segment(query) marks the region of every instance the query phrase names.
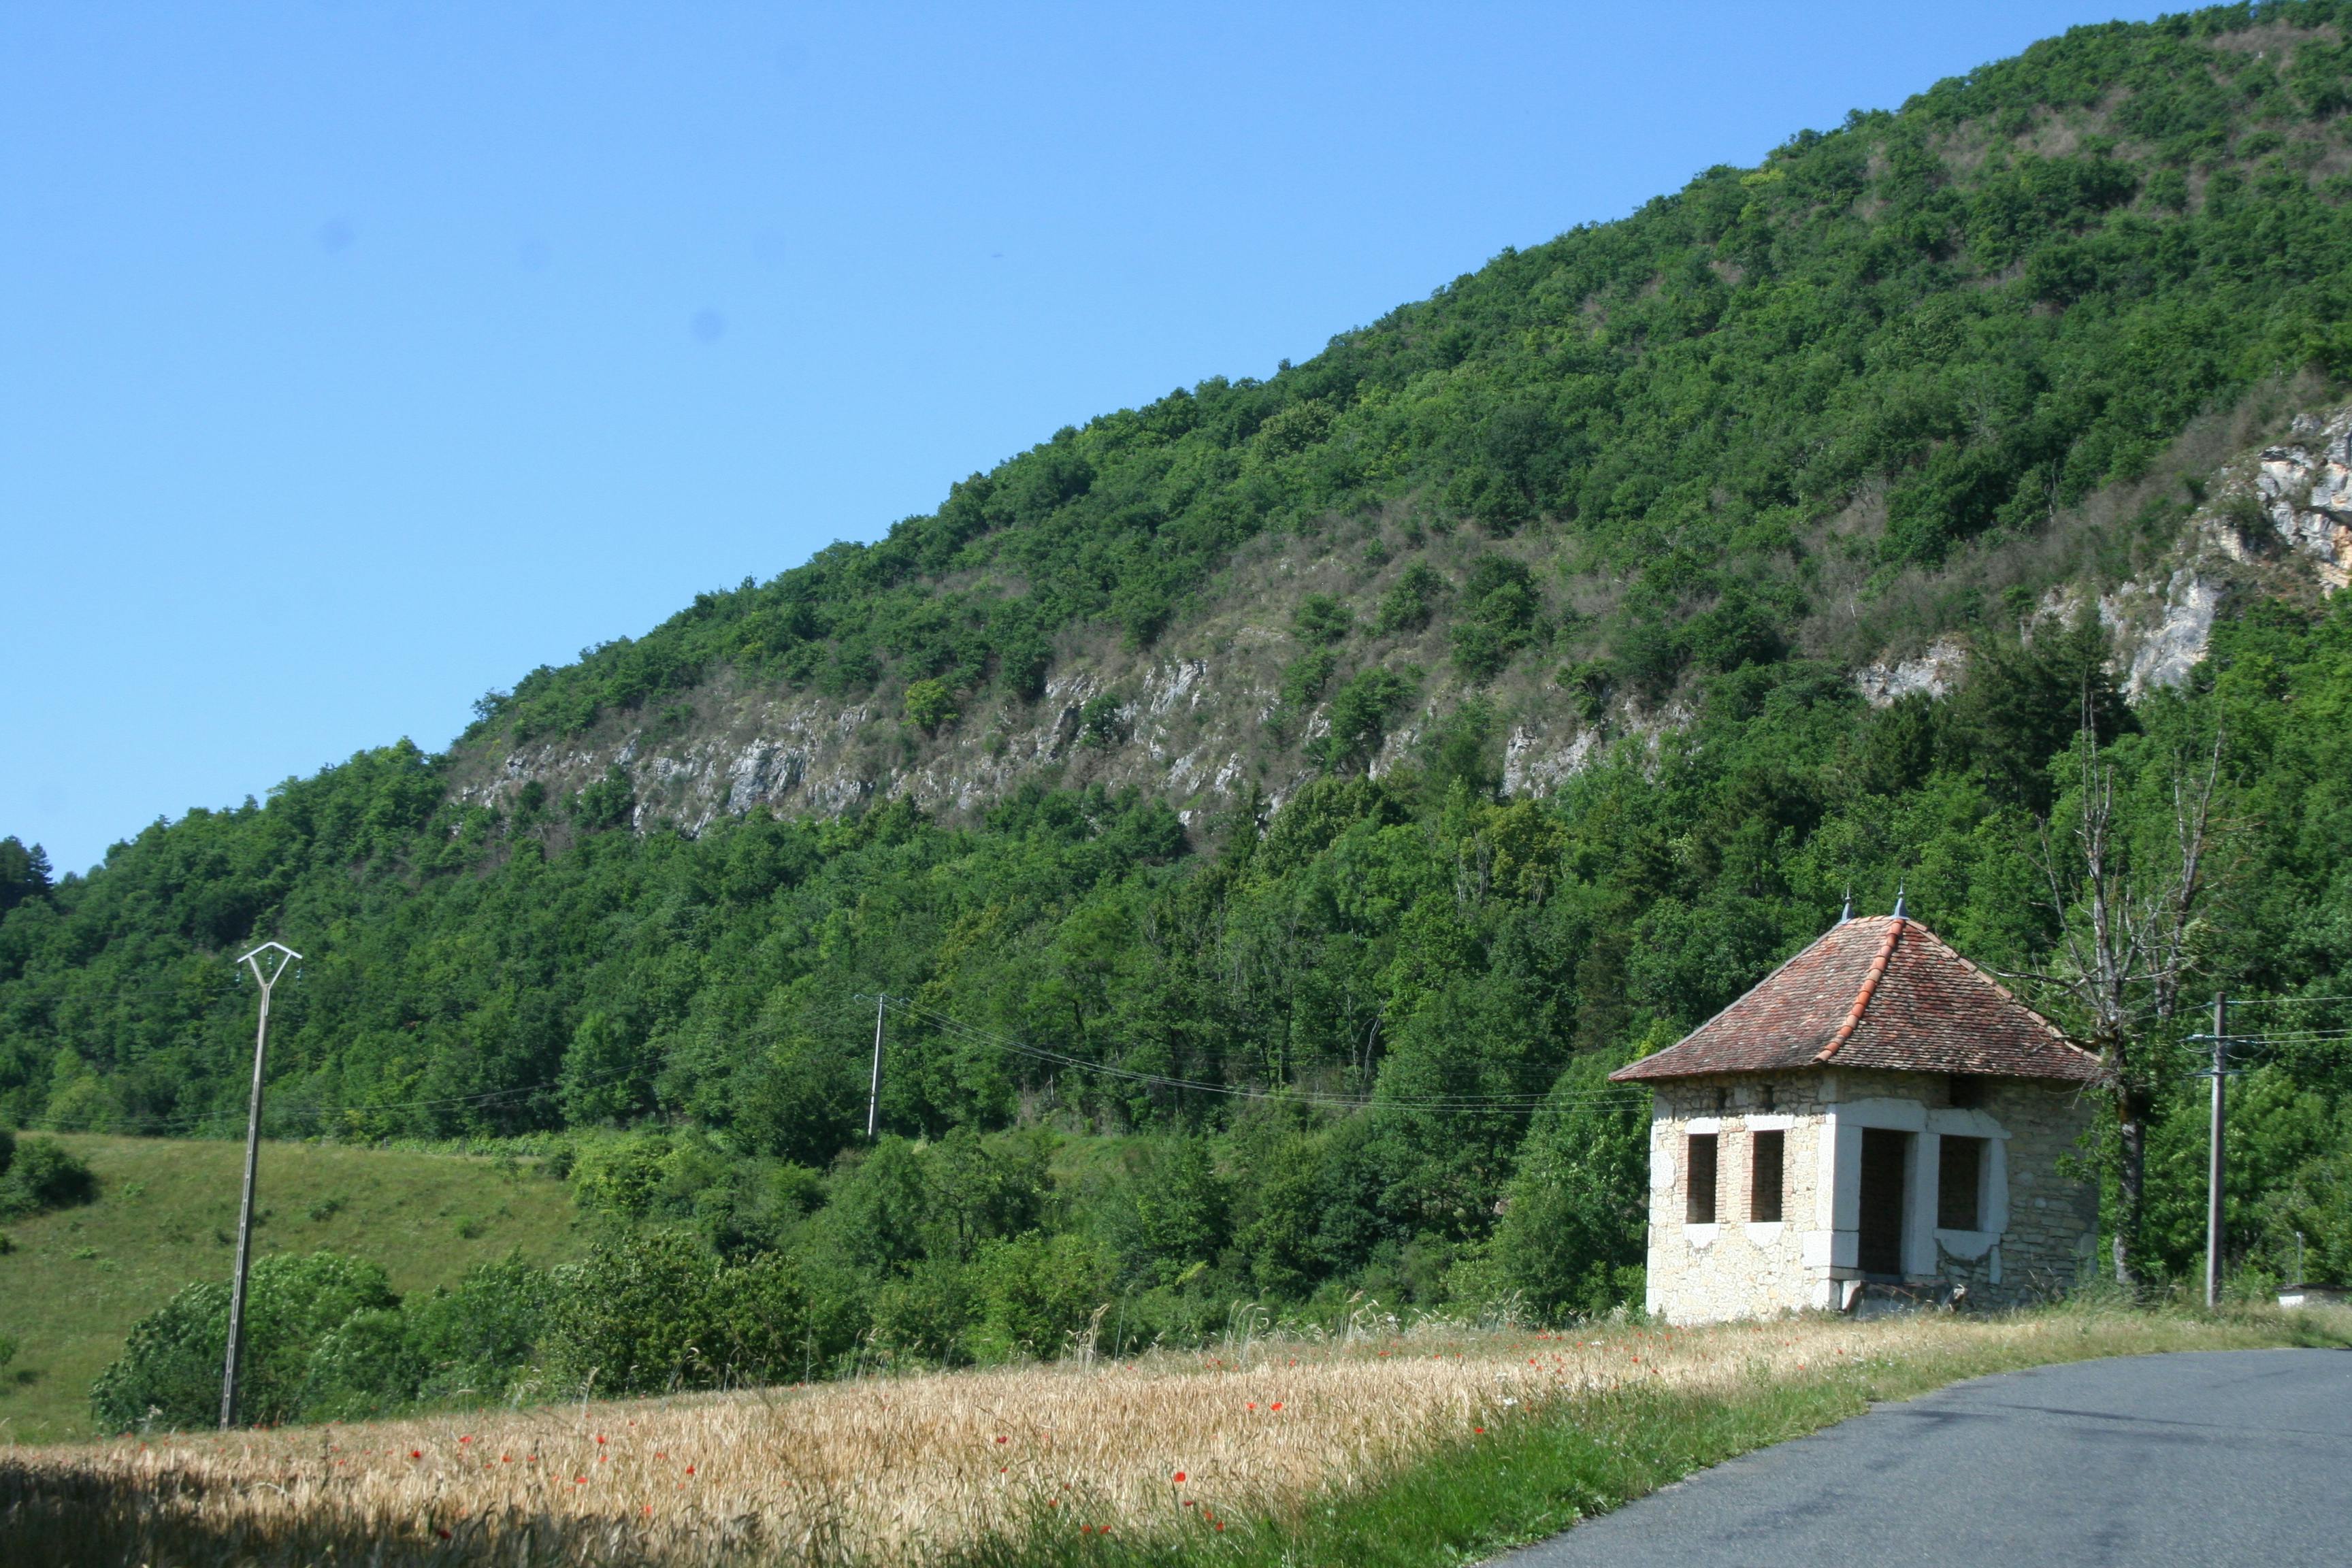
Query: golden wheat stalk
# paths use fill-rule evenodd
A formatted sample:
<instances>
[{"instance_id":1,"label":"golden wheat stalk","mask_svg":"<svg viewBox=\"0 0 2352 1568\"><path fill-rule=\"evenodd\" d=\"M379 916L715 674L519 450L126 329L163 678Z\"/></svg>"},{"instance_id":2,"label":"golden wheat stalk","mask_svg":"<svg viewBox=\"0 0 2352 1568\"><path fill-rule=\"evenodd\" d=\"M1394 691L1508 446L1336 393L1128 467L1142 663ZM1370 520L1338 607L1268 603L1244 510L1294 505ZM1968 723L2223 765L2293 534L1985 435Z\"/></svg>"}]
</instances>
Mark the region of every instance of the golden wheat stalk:
<instances>
[{"instance_id":1,"label":"golden wheat stalk","mask_svg":"<svg viewBox=\"0 0 2352 1568\"><path fill-rule=\"evenodd\" d=\"M341 1542L372 1562L924 1561L990 1534L1039 1527L1162 1534L1293 1512L1318 1498L1377 1483L1413 1459L1573 1397L1636 1385L1697 1393L1822 1367L2069 1331L2033 1318L1979 1325L1925 1316L1888 1321L1796 1321L1679 1331L1623 1327L1563 1332L1472 1331L1441 1326L1338 1344L1258 1340L1244 1353L1168 1354L667 1398L589 1403L229 1435L184 1435L9 1453L19 1495L50 1499L66 1513L128 1498L152 1549L142 1561L202 1561L181 1542L240 1542L236 1562L310 1562Z\"/></svg>"}]
</instances>

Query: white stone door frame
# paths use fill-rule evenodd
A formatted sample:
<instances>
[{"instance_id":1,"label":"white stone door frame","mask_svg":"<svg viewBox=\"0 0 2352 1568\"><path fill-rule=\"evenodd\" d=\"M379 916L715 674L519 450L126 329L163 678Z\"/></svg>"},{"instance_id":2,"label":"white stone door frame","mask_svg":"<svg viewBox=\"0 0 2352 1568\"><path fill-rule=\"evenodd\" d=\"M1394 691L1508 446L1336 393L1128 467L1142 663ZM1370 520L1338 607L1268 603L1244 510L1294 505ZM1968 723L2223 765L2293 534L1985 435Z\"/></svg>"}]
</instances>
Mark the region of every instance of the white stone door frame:
<instances>
[{"instance_id":1,"label":"white stone door frame","mask_svg":"<svg viewBox=\"0 0 2352 1568\"><path fill-rule=\"evenodd\" d=\"M1858 1271L1862 1134L1866 1128L1914 1133L1909 1153L1901 1257L1906 1279L1932 1279L1937 1274L1937 1245L1959 1257L1978 1258L1997 1245L2007 1224L2006 1129L1986 1112L1968 1110L1929 1110L1918 1100L1882 1097L1835 1103L1822 1109L1814 1225L1804 1239L1804 1263L1811 1268ZM1987 1139L1987 1157L1979 1171L1979 1215L1985 1228L1979 1231L1943 1231L1937 1227L1941 1137L1948 1135Z\"/></svg>"}]
</instances>

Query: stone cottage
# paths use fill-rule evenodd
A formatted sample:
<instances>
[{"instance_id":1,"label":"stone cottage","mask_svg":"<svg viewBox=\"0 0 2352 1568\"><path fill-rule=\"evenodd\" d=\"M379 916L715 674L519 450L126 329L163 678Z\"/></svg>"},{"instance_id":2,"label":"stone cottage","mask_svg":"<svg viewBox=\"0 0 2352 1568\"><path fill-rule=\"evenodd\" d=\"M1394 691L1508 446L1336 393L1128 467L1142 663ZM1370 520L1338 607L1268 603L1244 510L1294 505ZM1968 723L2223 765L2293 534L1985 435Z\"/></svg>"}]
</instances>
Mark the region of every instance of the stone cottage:
<instances>
[{"instance_id":1,"label":"stone cottage","mask_svg":"<svg viewBox=\"0 0 2352 1568\"><path fill-rule=\"evenodd\" d=\"M2095 1252L2098 1196L2068 1161L2092 1121L2101 1063L1900 910L1892 917L1844 920L1687 1037L1612 1075L1653 1088L1647 1309L1672 1323L1701 1322L1811 1309L1853 1310L1868 1297L1951 1300L1962 1287L1970 1305L2011 1306L2072 1288Z\"/></svg>"}]
</instances>

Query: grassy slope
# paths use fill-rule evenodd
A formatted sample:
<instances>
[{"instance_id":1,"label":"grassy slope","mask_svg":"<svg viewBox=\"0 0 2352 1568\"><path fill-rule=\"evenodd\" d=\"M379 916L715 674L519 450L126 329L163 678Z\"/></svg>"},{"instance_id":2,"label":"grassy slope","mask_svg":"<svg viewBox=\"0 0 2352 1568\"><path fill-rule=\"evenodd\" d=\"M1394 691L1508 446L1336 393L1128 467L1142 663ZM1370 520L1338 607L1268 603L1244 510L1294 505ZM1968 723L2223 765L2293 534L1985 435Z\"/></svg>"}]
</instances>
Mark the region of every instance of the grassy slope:
<instances>
[{"instance_id":1,"label":"grassy slope","mask_svg":"<svg viewBox=\"0 0 2352 1568\"><path fill-rule=\"evenodd\" d=\"M58 1140L88 1161L101 1183L97 1204L16 1223L7 1230L16 1248L0 1258L0 1333L18 1340L21 1351L0 1382L0 1441L40 1441L89 1435L85 1401L92 1378L118 1353L131 1325L193 1280L227 1277L231 1267L243 1145L226 1142L69 1136ZM480 1158L326 1145L267 1143L259 1159L257 1252L343 1250L381 1262L403 1294L454 1282L469 1265L519 1248L538 1262L572 1250L573 1205L569 1186Z\"/></svg>"}]
</instances>

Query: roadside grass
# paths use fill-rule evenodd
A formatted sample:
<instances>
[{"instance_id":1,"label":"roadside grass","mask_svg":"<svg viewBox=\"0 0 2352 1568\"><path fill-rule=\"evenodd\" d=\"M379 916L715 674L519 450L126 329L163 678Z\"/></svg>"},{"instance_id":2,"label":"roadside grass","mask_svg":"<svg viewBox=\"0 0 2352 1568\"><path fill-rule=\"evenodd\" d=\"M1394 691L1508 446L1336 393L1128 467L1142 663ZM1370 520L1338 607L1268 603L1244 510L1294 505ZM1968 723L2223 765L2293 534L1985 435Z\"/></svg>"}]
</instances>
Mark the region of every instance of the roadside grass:
<instances>
[{"instance_id":1,"label":"roadside grass","mask_svg":"<svg viewBox=\"0 0 2352 1568\"><path fill-rule=\"evenodd\" d=\"M1562 1334L1437 1326L1363 1341L1260 1340L1249 1358L1159 1355L1133 1363L1063 1363L652 1400L590 1403L230 1436L197 1435L0 1452L0 1510L22 1568L146 1563L253 1568L360 1557L387 1567L536 1561L584 1564L919 1563L955 1568L1132 1568L1205 1564L1438 1568L1538 1539L1725 1459L1963 1378L2041 1364L2151 1352L2352 1345L2352 1316L2242 1308L2214 1319L2176 1310L2078 1305L1983 1321L1925 1315L1867 1323L1819 1317L1691 1331L1597 1325Z\"/></svg>"},{"instance_id":2,"label":"roadside grass","mask_svg":"<svg viewBox=\"0 0 2352 1568\"><path fill-rule=\"evenodd\" d=\"M100 1181L96 1203L9 1224L4 1233L15 1246L0 1256L0 1334L18 1341L18 1353L0 1373L0 1444L62 1441L92 1436L86 1402L92 1379L121 1350L131 1325L191 1282L228 1277L242 1179L242 1142L63 1134L58 1139L89 1163ZM571 1189L514 1161L329 1144L264 1142L259 1157L255 1255L331 1248L379 1261L403 1295L454 1283L470 1265L520 1249L536 1263L568 1258L577 1251Z\"/></svg>"}]
</instances>

